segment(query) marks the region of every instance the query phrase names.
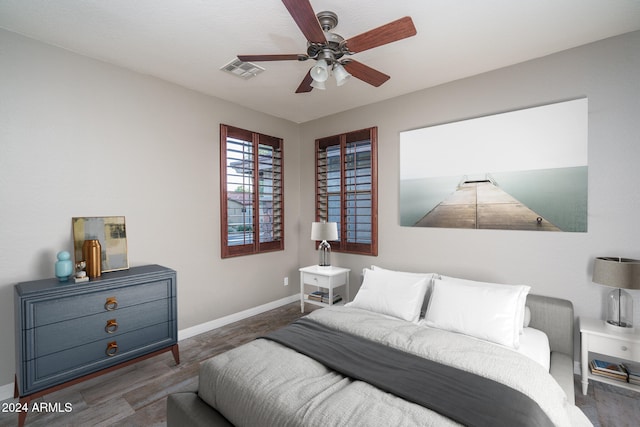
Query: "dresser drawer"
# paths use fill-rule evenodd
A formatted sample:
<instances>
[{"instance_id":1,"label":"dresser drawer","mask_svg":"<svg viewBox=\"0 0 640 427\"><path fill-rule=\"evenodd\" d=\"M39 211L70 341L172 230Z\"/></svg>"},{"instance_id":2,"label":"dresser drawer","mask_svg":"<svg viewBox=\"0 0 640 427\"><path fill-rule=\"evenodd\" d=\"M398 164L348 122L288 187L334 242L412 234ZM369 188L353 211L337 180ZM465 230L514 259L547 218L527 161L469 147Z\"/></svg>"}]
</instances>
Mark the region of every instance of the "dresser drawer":
<instances>
[{"instance_id":1,"label":"dresser drawer","mask_svg":"<svg viewBox=\"0 0 640 427\"><path fill-rule=\"evenodd\" d=\"M26 338L29 342L33 338L33 346L27 346L26 359L29 360L106 338L114 339L119 336L148 326L172 320L172 300L163 299L142 304L118 309L112 312L105 312L89 316L46 325L26 331Z\"/></svg>"},{"instance_id":2,"label":"dresser drawer","mask_svg":"<svg viewBox=\"0 0 640 427\"><path fill-rule=\"evenodd\" d=\"M67 297L30 301L26 303L25 311L33 315L27 315L25 321L25 328L30 328L104 312L114 312L120 309L150 301L172 297L172 281L167 279L135 286L120 287L102 291L86 293L78 293Z\"/></svg>"},{"instance_id":3,"label":"dresser drawer","mask_svg":"<svg viewBox=\"0 0 640 427\"><path fill-rule=\"evenodd\" d=\"M592 352L608 355L624 359L636 361L640 361L640 343L632 343L619 340L615 338L595 335L589 335L588 339L589 341L588 350Z\"/></svg>"},{"instance_id":4,"label":"dresser drawer","mask_svg":"<svg viewBox=\"0 0 640 427\"><path fill-rule=\"evenodd\" d=\"M26 362L27 380L27 388L33 392L58 383L62 379L66 381L102 369L112 366L131 358L174 344L176 340L172 331L173 327L171 321L143 328L115 337L106 338L101 340L34 359Z\"/></svg>"}]
</instances>

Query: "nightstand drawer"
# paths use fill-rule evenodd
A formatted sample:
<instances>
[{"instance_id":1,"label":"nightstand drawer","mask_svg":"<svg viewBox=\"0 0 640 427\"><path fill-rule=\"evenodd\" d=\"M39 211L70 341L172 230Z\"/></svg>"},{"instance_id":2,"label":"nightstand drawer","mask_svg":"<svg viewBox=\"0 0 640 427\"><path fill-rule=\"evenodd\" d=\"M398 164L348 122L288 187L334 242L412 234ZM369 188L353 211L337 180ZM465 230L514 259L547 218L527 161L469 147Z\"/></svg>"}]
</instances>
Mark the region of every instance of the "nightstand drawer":
<instances>
[{"instance_id":1,"label":"nightstand drawer","mask_svg":"<svg viewBox=\"0 0 640 427\"><path fill-rule=\"evenodd\" d=\"M603 354L625 359L637 361L640 360L640 343L636 343L628 342L611 337L607 337L594 335L589 335L589 341L588 350L592 352Z\"/></svg>"},{"instance_id":2,"label":"nightstand drawer","mask_svg":"<svg viewBox=\"0 0 640 427\"><path fill-rule=\"evenodd\" d=\"M331 277L308 273L304 273L304 280L305 284L316 285L316 286L327 287L329 286L331 281Z\"/></svg>"}]
</instances>

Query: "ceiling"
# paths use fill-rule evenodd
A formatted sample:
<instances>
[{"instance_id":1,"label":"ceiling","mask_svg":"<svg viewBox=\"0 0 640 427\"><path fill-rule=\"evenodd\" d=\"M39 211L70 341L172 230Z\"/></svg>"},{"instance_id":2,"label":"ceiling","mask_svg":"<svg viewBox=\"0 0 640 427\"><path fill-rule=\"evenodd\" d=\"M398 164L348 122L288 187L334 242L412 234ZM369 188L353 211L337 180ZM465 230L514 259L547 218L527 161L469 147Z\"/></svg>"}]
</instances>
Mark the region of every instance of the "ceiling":
<instances>
[{"instance_id":1,"label":"ceiling","mask_svg":"<svg viewBox=\"0 0 640 427\"><path fill-rule=\"evenodd\" d=\"M315 89L311 93L295 94L296 89L314 61L259 62L266 71L247 81L219 70L239 54L306 53L306 40L280 0L0 0L0 27L71 51L159 78L260 111L299 123L532 59L605 38L640 29L640 0L377 0L310 0L315 12L329 10L338 14L339 24L333 31L347 39L404 16L411 16L417 29L416 36L356 54L353 58L392 77L378 89L354 78L339 88L330 80L325 91Z\"/></svg>"}]
</instances>

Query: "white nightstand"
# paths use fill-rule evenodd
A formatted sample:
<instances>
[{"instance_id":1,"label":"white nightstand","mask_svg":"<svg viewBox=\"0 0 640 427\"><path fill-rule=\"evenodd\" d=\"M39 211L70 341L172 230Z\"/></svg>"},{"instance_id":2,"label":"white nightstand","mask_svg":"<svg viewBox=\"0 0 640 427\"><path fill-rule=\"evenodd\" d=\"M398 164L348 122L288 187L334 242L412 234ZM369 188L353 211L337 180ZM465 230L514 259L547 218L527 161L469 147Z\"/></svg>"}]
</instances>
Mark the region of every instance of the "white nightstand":
<instances>
[{"instance_id":1,"label":"white nightstand","mask_svg":"<svg viewBox=\"0 0 640 427\"><path fill-rule=\"evenodd\" d=\"M341 286L345 286L345 294L342 302L349 302L349 277L350 269L332 266L328 267L321 267L316 265L298 269L300 272L300 290L301 310L304 314L304 305L305 301L310 303L324 306L333 305L334 289ZM319 290L319 288L328 289L329 299L329 304L318 301L312 300L308 298L308 293L305 293L305 285L310 285L315 286L315 290Z\"/></svg>"},{"instance_id":2,"label":"white nightstand","mask_svg":"<svg viewBox=\"0 0 640 427\"><path fill-rule=\"evenodd\" d=\"M637 331L633 333L617 332L606 326L603 320L581 317L580 322L581 344L581 372L582 390L583 394L587 394L589 379L604 382L616 386L636 391L640 391L640 386L611 379L604 377L591 374L589 367L589 351L604 356L605 361L609 357L611 361L624 363L624 361L640 362L640 333Z\"/></svg>"}]
</instances>

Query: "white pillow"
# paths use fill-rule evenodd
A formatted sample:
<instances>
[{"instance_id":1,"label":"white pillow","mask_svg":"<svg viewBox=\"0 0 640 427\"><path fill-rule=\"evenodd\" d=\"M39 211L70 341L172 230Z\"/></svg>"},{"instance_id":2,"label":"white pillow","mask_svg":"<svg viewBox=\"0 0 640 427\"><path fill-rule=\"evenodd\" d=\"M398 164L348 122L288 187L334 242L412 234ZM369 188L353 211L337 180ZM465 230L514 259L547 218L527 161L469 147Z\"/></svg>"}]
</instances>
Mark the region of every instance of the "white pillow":
<instances>
[{"instance_id":1,"label":"white pillow","mask_svg":"<svg viewBox=\"0 0 640 427\"><path fill-rule=\"evenodd\" d=\"M423 302L420 311L420 317L424 317L427 307L430 295L432 279L438 275L435 273L419 273L399 271L389 270L373 265L372 264L371 269L375 271L381 271L388 272L393 274L404 275L419 278L427 278L427 288Z\"/></svg>"},{"instance_id":2,"label":"white pillow","mask_svg":"<svg viewBox=\"0 0 640 427\"><path fill-rule=\"evenodd\" d=\"M427 288L428 283L426 278L395 274L388 271L376 271L364 268L364 280L354 300L346 306L364 309L395 317L412 322L418 322L421 308Z\"/></svg>"},{"instance_id":3,"label":"white pillow","mask_svg":"<svg viewBox=\"0 0 640 427\"><path fill-rule=\"evenodd\" d=\"M529 286L517 285L482 284L478 282L466 283L460 280L434 279L431 297L425 319L425 324L432 327L461 333L516 349L519 347L520 330L523 326L523 318L519 314L524 311L523 294L525 298L530 289Z\"/></svg>"},{"instance_id":4,"label":"white pillow","mask_svg":"<svg viewBox=\"0 0 640 427\"><path fill-rule=\"evenodd\" d=\"M523 332L523 328L528 325L524 325L525 318L526 312L525 308L526 300L530 287L527 288L526 292L522 292L519 299L517 303L518 311L517 315L519 320L517 320L519 328L518 331L521 335ZM441 276L442 279L450 281L454 281L466 284L476 285L483 286L495 286L499 287L506 286L512 286L508 285L499 284L488 282L482 282L451 277L445 276Z\"/></svg>"}]
</instances>

